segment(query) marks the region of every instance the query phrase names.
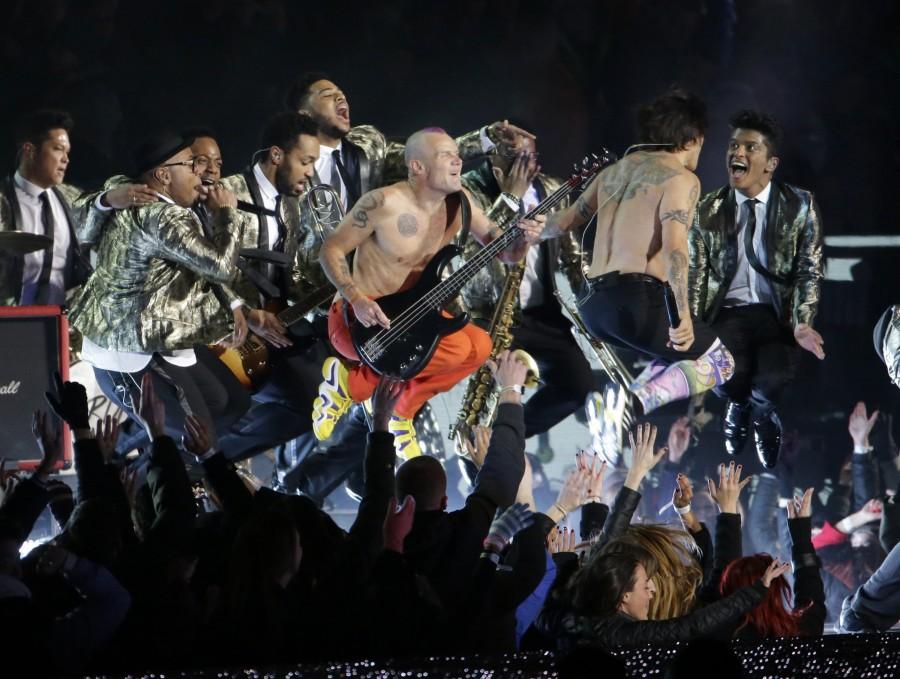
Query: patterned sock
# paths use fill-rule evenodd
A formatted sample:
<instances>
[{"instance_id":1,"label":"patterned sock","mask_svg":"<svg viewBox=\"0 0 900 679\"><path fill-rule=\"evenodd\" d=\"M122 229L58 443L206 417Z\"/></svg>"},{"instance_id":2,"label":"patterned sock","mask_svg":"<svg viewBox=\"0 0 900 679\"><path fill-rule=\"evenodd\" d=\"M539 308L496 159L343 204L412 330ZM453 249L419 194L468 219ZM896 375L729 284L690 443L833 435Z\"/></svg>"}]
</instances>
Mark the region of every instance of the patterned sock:
<instances>
[{"instance_id":1,"label":"patterned sock","mask_svg":"<svg viewBox=\"0 0 900 679\"><path fill-rule=\"evenodd\" d=\"M643 406L645 414L668 403L707 391L726 382L731 377L734 367L734 360L727 348L717 339L707 352L697 359L680 361L671 365L658 375L636 389L634 393Z\"/></svg>"}]
</instances>

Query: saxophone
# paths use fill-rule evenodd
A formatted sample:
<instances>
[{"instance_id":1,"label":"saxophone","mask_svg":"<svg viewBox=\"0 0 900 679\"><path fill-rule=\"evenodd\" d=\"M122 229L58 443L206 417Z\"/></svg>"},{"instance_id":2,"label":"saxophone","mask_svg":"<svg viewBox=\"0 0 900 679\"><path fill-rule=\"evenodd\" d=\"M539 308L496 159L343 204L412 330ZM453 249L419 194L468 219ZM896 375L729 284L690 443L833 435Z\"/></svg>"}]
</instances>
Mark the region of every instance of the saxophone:
<instances>
[{"instance_id":1,"label":"saxophone","mask_svg":"<svg viewBox=\"0 0 900 679\"><path fill-rule=\"evenodd\" d=\"M475 425L482 424L490 425L494 417L499 396L489 367L485 363L469 379L465 395L455 424L451 426L449 436L450 440L464 439ZM510 328L513 322L517 295L525 270L525 260L510 269L490 323L489 331L492 341L491 359L496 359L498 355L510 347L513 339ZM514 353L529 369L524 387L536 387L540 378L538 366L533 358L526 352L520 349Z\"/></svg>"},{"instance_id":2,"label":"saxophone","mask_svg":"<svg viewBox=\"0 0 900 679\"><path fill-rule=\"evenodd\" d=\"M592 349L602 368L614 383L618 385L626 394L630 393L629 386L635 381L627 367L611 347L591 335L575 307L565 300L560 292L556 290L555 294L563 310L573 323L573 330L582 336ZM634 421L634 417L631 398L627 398L622 423L625 428L629 429Z\"/></svg>"}]
</instances>

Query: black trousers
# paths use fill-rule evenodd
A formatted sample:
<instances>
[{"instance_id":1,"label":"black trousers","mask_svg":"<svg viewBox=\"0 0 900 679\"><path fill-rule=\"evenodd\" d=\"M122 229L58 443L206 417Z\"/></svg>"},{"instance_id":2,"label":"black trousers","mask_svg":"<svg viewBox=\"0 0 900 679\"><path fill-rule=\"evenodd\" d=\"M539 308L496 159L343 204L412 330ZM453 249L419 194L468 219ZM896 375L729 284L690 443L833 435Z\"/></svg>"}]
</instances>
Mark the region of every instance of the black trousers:
<instances>
[{"instance_id":1,"label":"black trousers","mask_svg":"<svg viewBox=\"0 0 900 679\"><path fill-rule=\"evenodd\" d=\"M523 310L521 323L514 327L512 349L523 349L535 359L540 370L542 384L526 403L524 409L524 416L527 438L547 431L584 405L588 394L599 387L591 366L572 334L572 324L564 317L558 304L550 303L535 308Z\"/></svg>"},{"instance_id":2,"label":"black trousers","mask_svg":"<svg viewBox=\"0 0 900 679\"><path fill-rule=\"evenodd\" d=\"M732 353L735 361L734 376L715 391L732 400L742 402L750 400L755 417L762 417L772 411L780 401L785 389L795 376L799 359L799 348L790 329L780 322L771 304L753 304L721 309L711 325Z\"/></svg>"},{"instance_id":3,"label":"black trousers","mask_svg":"<svg viewBox=\"0 0 900 679\"><path fill-rule=\"evenodd\" d=\"M579 308L583 321L593 336L602 341L632 349L649 356L669 362L697 359L709 349L717 338L715 330L700 320L693 319L694 342L687 351L682 352L668 346L669 336L669 323L665 307L663 282L645 274L611 272L590 280L591 292L581 303Z\"/></svg>"},{"instance_id":4,"label":"black trousers","mask_svg":"<svg viewBox=\"0 0 900 679\"><path fill-rule=\"evenodd\" d=\"M246 459L283 443L294 440L288 450L282 452L292 459L275 460L279 470L292 465L294 460L309 454L315 446L311 418L314 400L318 394L318 386L322 379L321 368L324 361L331 353L330 347L323 339L295 340L295 345L287 349L273 350L269 376L261 390L253 395L253 406L239 422L219 440L220 450L231 459Z\"/></svg>"},{"instance_id":5,"label":"black trousers","mask_svg":"<svg viewBox=\"0 0 900 679\"><path fill-rule=\"evenodd\" d=\"M153 380L155 394L163 401L166 411L166 432L178 442L184 431L184 421L187 414L194 414L213 426L217 434L223 433L246 412L250 405L250 396L228 369L204 345L195 347L198 362L188 367L174 366L155 354L145 369L132 373L93 369L99 387L108 398L133 418L139 405L141 379L149 372Z\"/></svg>"}]
</instances>

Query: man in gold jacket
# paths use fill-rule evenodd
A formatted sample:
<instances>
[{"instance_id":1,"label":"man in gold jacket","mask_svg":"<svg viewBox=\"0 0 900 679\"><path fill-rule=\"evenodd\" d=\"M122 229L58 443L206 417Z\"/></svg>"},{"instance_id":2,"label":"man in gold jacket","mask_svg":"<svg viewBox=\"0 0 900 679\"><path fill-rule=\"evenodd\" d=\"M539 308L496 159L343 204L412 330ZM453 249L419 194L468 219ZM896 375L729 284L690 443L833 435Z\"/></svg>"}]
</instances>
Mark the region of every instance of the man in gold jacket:
<instances>
[{"instance_id":1,"label":"man in gold jacket","mask_svg":"<svg viewBox=\"0 0 900 679\"><path fill-rule=\"evenodd\" d=\"M578 234L568 231L563 237L546 241L530 248L524 262L522 282L515 296L512 328L513 340L511 349L523 349L535 359L540 370L542 384L525 405L526 438L545 432L584 405L586 397L596 386L591 367L572 335L572 325L563 315L557 298L555 272L562 271L576 295L584 286L584 274ZM513 144L503 143L495 147L479 166L463 174L462 183L484 211L492 210L495 215L504 208L513 213L527 212L561 186L560 180L539 172L536 140L521 135ZM495 260L475 277L462 291L463 304L473 316L489 321L503 290L508 276L514 267ZM466 259L478 252L478 245L469 242L465 252ZM564 200L555 210L566 208L569 200Z\"/></svg>"},{"instance_id":2,"label":"man in gold jacket","mask_svg":"<svg viewBox=\"0 0 900 679\"><path fill-rule=\"evenodd\" d=\"M781 423L775 409L783 392L795 374L801 348L824 360L823 339L812 327L818 305L823 274L822 228L818 206L811 192L773 179L782 132L775 118L752 111L741 111L731 119L732 131L725 160L730 184L701 197L689 236L690 261L689 293L692 315L709 323L731 352L736 362L733 377L718 390L728 398L725 423L726 450L732 455L742 452L752 422L757 455L765 468L775 467L781 442Z\"/></svg>"},{"instance_id":3,"label":"man in gold jacket","mask_svg":"<svg viewBox=\"0 0 900 679\"><path fill-rule=\"evenodd\" d=\"M196 414L222 433L250 406L246 394L227 369L211 370L197 360L192 345L212 341L209 329L221 308L209 284L232 282L244 222L233 195L223 188L211 187L206 203L213 217L214 242L204 237L200 221L190 208L201 195L201 174L206 164L190 150L190 138L163 132L141 145L135 155L136 175L142 183L122 186L120 177L109 181L109 190L94 199L97 212L121 206L121 197L129 195L133 207L111 211L92 222L98 257L97 267L73 305L69 320L83 335L82 358L92 365L99 386L110 399L134 417L139 399L141 379L146 372L152 375L156 392L166 404L166 425L171 434L181 436L185 413Z\"/></svg>"}]
</instances>

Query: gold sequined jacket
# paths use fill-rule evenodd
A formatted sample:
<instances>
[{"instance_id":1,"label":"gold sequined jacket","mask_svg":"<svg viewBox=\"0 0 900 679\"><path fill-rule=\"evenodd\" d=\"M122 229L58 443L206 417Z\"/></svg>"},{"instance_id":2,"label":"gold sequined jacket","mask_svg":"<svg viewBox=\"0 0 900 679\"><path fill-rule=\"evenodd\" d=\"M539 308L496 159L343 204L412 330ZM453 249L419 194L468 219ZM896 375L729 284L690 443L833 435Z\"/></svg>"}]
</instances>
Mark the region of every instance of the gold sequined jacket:
<instances>
[{"instance_id":1,"label":"gold sequined jacket","mask_svg":"<svg viewBox=\"0 0 900 679\"><path fill-rule=\"evenodd\" d=\"M65 274L66 289L71 292L86 281L92 270L86 254L82 252L78 233L86 217L86 211L77 200L82 193L79 188L66 184L60 184L51 189L60 200L65 210L69 226L70 242ZM24 270L24 256L0 252L0 306L13 306L19 303L22 287L22 278ZM0 188L0 231L8 231L21 230L18 226L21 220L12 175L2 180ZM47 252L52 254L52 247Z\"/></svg>"},{"instance_id":2,"label":"gold sequined jacket","mask_svg":"<svg viewBox=\"0 0 900 679\"><path fill-rule=\"evenodd\" d=\"M310 239L307 225L301 223L298 197L283 196L281 200L286 224L284 253L292 263L289 267L276 269L275 282L292 302L313 288L319 279L310 279L309 270L305 263L310 254L303 249L309 247ZM240 200L259 206L263 205L261 194L251 167L242 172L222 179L222 183ZM259 216L252 213L242 213L245 215L241 248L253 248L270 249L267 231L262 230ZM249 277L239 271L230 289L252 308L259 307L259 292ZM246 266L264 274L267 264L249 261ZM322 281L327 280L322 273Z\"/></svg>"},{"instance_id":3,"label":"gold sequined jacket","mask_svg":"<svg viewBox=\"0 0 900 679\"><path fill-rule=\"evenodd\" d=\"M900 305L894 305L892 308L892 317L883 339L882 348L882 353L891 381L900 389Z\"/></svg>"},{"instance_id":4,"label":"gold sequined jacket","mask_svg":"<svg viewBox=\"0 0 900 679\"><path fill-rule=\"evenodd\" d=\"M495 258L487 267L482 268L462 290L461 297L466 310L475 318L490 319L502 292L509 269L508 265ZM570 232L559 238L545 241L539 245L544 249L543 258L549 265L549 277L554 287L546 292L551 297L556 287L554 273L557 269L563 273L576 293L584 286L584 268L580 248L575 235ZM462 180L463 186L469 191L476 203L495 221L505 220L515 215L500 195L500 189L493 175L489 161L485 160L479 167L464 174ZM540 173L536 178L538 193L541 200L559 188L561 184L560 180ZM481 246L471 238L465 247L464 258L467 259L477 253ZM517 296L515 312L517 322L521 312ZM553 211L565 208L568 204L567 198Z\"/></svg>"},{"instance_id":5,"label":"gold sequined jacket","mask_svg":"<svg viewBox=\"0 0 900 679\"><path fill-rule=\"evenodd\" d=\"M194 343L208 343L220 338L221 327L212 320L221 312L220 304L213 293L211 283L228 284L233 280L237 253L240 246L244 220L241 213L229 207L218 211L213 221L214 243L206 239L197 215L189 209L161 201L144 206L104 213L103 227L97 242L97 267L73 305L69 321L85 336L106 349L143 353L191 348ZM107 183L107 189L114 185L115 178Z\"/></svg>"},{"instance_id":6,"label":"gold sequined jacket","mask_svg":"<svg viewBox=\"0 0 900 679\"><path fill-rule=\"evenodd\" d=\"M780 319L789 327L802 323L812 325L818 307L823 270L822 227L818 206L811 192L783 183L773 182L767 209L765 239L767 269L774 276L768 280L773 292ZM738 239L735 223L735 197L732 189L724 187L705 195L699 200L694 223L688 234L690 258L689 293L692 315L709 323L715 319L733 279L737 266Z\"/></svg>"}]
</instances>

